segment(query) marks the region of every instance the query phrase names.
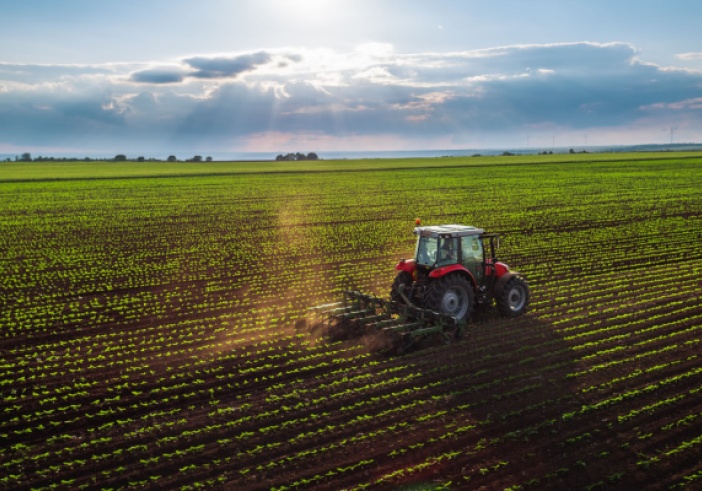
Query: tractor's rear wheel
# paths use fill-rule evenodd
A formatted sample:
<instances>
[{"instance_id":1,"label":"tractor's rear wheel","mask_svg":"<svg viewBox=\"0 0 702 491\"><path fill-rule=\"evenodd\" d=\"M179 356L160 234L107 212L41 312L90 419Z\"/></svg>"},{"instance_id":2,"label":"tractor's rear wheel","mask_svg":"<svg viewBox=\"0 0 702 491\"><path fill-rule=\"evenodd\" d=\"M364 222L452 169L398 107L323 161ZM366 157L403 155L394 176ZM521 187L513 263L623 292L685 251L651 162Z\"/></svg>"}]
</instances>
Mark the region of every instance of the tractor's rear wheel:
<instances>
[{"instance_id":1,"label":"tractor's rear wheel","mask_svg":"<svg viewBox=\"0 0 702 491\"><path fill-rule=\"evenodd\" d=\"M400 293L401 288L403 288L404 294L409 297L409 291L411 286L413 282L413 278L411 274L405 271L400 271L397 275L391 287L390 297L392 301L398 302L404 304L405 302Z\"/></svg>"},{"instance_id":2,"label":"tractor's rear wheel","mask_svg":"<svg viewBox=\"0 0 702 491\"><path fill-rule=\"evenodd\" d=\"M515 276L508 281L501 292L496 296L496 303L499 310L502 315L510 317L517 317L525 312L530 300L530 293L528 285L522 278Z\"/></svg>"},{"instance_id":3,"label":"tractor's rear wheel","mask_svg":"<svg viewBox=\"0 0 702 491\"><path fill-rule=\"evenodd\" d=\"M473 289L469 282L464 276L457 274L450 274L432 282L427 289L425 296L424 308L454 317L457 321L467 320L473 312L474 296Z\"/></svg>"}]
</instances>

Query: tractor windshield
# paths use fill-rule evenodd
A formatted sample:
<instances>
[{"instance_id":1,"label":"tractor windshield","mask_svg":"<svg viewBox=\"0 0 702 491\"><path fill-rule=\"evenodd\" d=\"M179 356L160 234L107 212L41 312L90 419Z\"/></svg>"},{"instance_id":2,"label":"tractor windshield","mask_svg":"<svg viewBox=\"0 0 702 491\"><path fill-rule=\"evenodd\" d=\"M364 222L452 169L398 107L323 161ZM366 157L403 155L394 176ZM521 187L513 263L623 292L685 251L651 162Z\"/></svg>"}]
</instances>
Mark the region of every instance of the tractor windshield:
<instances>
[{"instance_id":1,"label":"tractor windshield","mask_svg":"<svg viewBox=\"0 0 702 491\"><path fill-rule=\"evenodd\" d=\"M438 248L438 239L435 237L424 237L420 236L418 239L415 257L417 264L432 266L436 261L436 252Z\"/></svg>"},{"instance_id":2,"label":"tractor windshield","mask_svg":"<svg viewBox=\"0 0 702 491\"><path fill-rule=\"evenodd\" d=\"M417 264L433 267L434 266L442 266L456 263L457 253L458 249L457 244L457 239L451 238L446 238L428 237L420 236L417 243L416 253L415 255Z\"/></svg>"}]
</instances>

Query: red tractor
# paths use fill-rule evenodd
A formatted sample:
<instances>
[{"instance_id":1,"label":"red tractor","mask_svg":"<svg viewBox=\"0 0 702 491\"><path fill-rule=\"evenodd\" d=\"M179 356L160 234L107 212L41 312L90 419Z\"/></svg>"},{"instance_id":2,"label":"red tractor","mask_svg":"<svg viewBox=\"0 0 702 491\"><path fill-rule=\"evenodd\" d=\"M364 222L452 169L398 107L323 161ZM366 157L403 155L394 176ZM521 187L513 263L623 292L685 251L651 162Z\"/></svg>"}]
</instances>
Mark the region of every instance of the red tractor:
<instances>
[{"instance_id":1,"label":"red tractor","mask_svg":"<svg viewBox=\"0 0 702 491\"><path fill-rule=\"evenodd\" d=\"M496 259L495 252L499 245L499 236L471 226L456 225L418 226L414 229L417 239L414 259L400 261L395 268L399 271L390 291L391 300L405 303L450 316L458 320L467 320L477 306L488 306L494 301L499 311L506 316L515 317L524 313L529 303L530 293L527 282L516 272L510 271L508 266Z\"/></svg>"},{"instance_id":2,"label":"red tractor","mask_svg":"<svg viewBox=\"0 0 702 491\"><path fill-rule=\"evenodd\" d=\"M527 283L517 272L510 271L507 265L496 259L495 252L499 245L499 236L471 226L449 225L422 227L418 222L414 232L418 236L414 259L400 261L396 267L398 273L391 288L389 300L355 291L346 291L343 301L312 307L331 339L342 339L366 334L380 339L378 346L399 353L405 352L409 347L426 338L436 338L445 343L456 342L463 337L469 319L477 306L490 306L494 303L503 315L515 317L524 313L529 303L530 293Z\"/></svg>"}]
</instances>

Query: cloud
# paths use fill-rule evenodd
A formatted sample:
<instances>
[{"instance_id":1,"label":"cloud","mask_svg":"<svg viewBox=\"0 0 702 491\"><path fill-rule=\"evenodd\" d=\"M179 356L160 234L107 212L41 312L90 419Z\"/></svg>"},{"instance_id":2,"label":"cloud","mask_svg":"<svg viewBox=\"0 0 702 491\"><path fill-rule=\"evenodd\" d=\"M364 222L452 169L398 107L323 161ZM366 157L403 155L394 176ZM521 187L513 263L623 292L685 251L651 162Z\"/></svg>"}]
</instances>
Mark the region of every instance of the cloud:
<instances>
[{"instance_id":1,"label":"cloud","mask_svg":"<svg viewBox=\"0 0 702 491\"><path fill-rule=\"evenodd\" d=\"M702 60L702 53L698 52L690 52L692 53L687 53L677 54L676 57L683 60L692 61Z\"/></svg>"},{"instance_id":2,"label":"cloud","mask_svg":"<svg viewBox=\"0 0 702 491\"><path fill-rule=\"evenodd\" d=\"M88 77L103 76L109 76L115 72L110 65L97 66L83 65L48 65L26 64L6 64L0 63L0 81L34 84L51 83Z\"/></svg>"},{"instance_id":3,"label":"cloud","mask_svg":"<svg viewBox=\"0 0 702 491\"><path fill-rule=\"evenodd\" d=\"M268 64L272 58L270 54L263 51L251 54L247 54L231 57L202 57L202 56L185 59L183 62L197 70L189 75L198 78L209 79L234 77L243 73L255 70L258 66Z\"/></svg>"},{"instance_id":4,"label":"cloud","mask_svg":"<svg viewBox=\"0 0 702 491\"><path fill-rule=\"evenodd\" d=\"M188 78L201 79L232 79L249 72L253 72L258 68L276 62L278 68L285 68L291 63L298 63L303 60L301 54L293 53L278 55L263 51L254 53L224 56L199 56L183 59L181 65L175 66L159 66L143 69L133 72L129 78L133 82L149 84L177 84L183 82Z\"/></svg>"},{"instance_id":5,"label":"cloud","mask_svg":"<svg viewBox=\"0 0 702 491\"><path fill-rule=\"evenodd\" d=\"M688 110L689 109L702 110L702 97L697 97L699 98L688 99L671 103L658 103L652 104L648 106L644 106L640 109L647 110L664 110L668 109L678 111Z\"/></svg>"},{"instance_id":6,"label":"cloud","mask_svg":"<svg viewBox=\"0 0 702 491\"><path fill-rule=\"evenodd\" d=\"M186 72L179 68L153 68L135 72L130 77L132 81L141 83L158 84L169 84L182 82L185 78Z\"/></svg>"},{"instance_id":7,"label":"cloud","mask_svg":"<svg viewBox=\"0 0 702 491\"><path fill-rule=\"evenodd\" d=\"M0 64L0 145L28 146L48 140L76 142L90 134L91 143L124 149L125 142L176 151L180 148L269 148L265 141L293 146L297 134L301 143L357 148L361 145L415 145L492 146L524 141L527 133L535 145L542 133L550 144L554 133L573 136L586 131L591 145L618 135L639 135L642 141L656 137L661 127L674 123L665 118L681 118L677 135L702 131L702 73L641 62L637 47L624 43L584 43L521 45L443 53L397 53L387 44L365 44L345 54L328 50L287 49L187 57L176 63L116 64L90 66L33 66Z\"/></svg>"}]
</instances>

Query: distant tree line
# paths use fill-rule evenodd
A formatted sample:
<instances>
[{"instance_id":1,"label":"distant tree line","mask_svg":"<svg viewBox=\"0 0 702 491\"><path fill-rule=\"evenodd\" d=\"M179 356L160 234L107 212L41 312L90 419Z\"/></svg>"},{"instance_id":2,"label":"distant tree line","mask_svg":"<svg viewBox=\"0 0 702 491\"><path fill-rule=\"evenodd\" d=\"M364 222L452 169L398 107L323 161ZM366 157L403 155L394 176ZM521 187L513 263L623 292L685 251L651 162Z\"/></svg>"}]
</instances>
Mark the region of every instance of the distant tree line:
<instances>
[{"instance_id":1,"label":"distant tree line","mask_svg":"<svg viewBox=\"0 0 702 491\"><path fill-rule=\"evenodd\" d=\"M319 158L315 152L311 152L306 155L302 153L299 152L295 153L289 153L285 155L281 154L278 155L275 160L278 161L301 161L318 160Z\"/></svg>"},{"instance_id":2,"label":"distant tree line","mask_svg":"<svg viewBox=\"0 0 702 491\"><path fill-rule=\"evenodd\" d=\"M199 155L195 155L194 157L185 160L185 162L212 162L214 158L208 156L203 159L203 157ZM124 154L118 154L112 160L119 162L130 161ZM156 159L152 158L146 159L142 156L140 156L135 159L131 159L131 161L142 162L147 161L161 161L160 159ZM178 161L177 157L173 155L169 155L166 160L168 162L176 162Z\"/></svg>"},{"instance_id":3,"label":"distant tree line","mask_svg":"<svg viewBox=\"0 0 702 491\"><path fill-rule=\"evenodd\" d=\"M129 160L125 154L118 154L112 158L93 158L87 157L83 158L67 157L46 157L40 156L33 159L30 153L24 153L18 156L15 156L14 161L17 162L29 162L66 161L93 161L116 162L125 162L129 161L140 162L158 162L162 161L161 159L151 158L146 158L142 156ZM212 162L213 158L209 156L204 158L198 154L193 157L184 161L187 162ZM166 160L168 162L176 162L179 160L173 155L169 155ZM4 160L7 162L13 161L9 157Z\"/></svg>"}]
</instances>

